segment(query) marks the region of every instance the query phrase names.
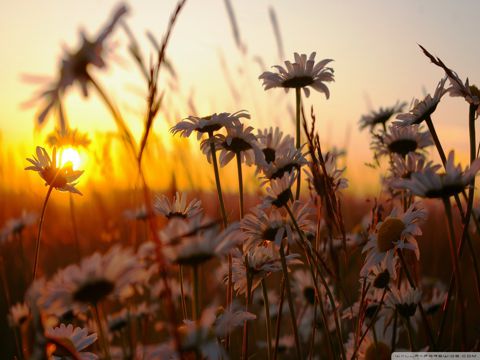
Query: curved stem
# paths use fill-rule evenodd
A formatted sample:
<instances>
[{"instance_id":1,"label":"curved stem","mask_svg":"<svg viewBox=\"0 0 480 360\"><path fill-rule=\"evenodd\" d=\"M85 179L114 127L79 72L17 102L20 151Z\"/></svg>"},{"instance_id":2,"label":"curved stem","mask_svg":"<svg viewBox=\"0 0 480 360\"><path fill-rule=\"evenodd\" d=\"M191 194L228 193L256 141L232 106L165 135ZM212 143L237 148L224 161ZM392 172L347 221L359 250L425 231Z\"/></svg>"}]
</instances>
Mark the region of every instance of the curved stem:
<instances>
[{"instance_id":1,"label":"curved stem","mask_svg":"<svg viewBox=\"0 0 480 360\"><path fill-rule=\"evenodd\" d=\"M272 353L271 344L271 330L270 313L268 296L267 287L265 279L262 279L261 284L262 285L263 299L265 309L266 325L267 348L267 359L270 360L271 358L271 351Z\"/></svg>"},{"instance_id":2,"label":"curved stem","mask_svg":"<svg viewBox=\"0 0 480 360\"><path fill-rule=\"evenodd\" d=\"M273 360L276 360L278 351L279 342L281 326L282 313L285 295L286 286L285 285L285 276L283 276L281 282L280 298L279 302L278 311L276 322L276 327L274 350L273 356Z\"/></svg>"},{"instance_id":3,"label":"curved stem","mask_svg":"<svg viewBox=\"0 0 480 360\"><path fill-rule=\"evenodd\" d=\"M40 220L39 227L37 235L35 250L35 254L33 272L33 280L31 281L35 281L37 272L38 263L40 247L40 242L42 230L45 214L46 209L53 187L54 186L50 185L43 203L41 215Z\"/></svg>"},{"instance_id":4,"label":"curved stem","mask_svg":"<svg viewBox=\"0 0 480 360\"><path fill-rule=\"evenodd\" d=\"M248 259L247 255L245 255L245 260L246 278L247 282L246 297L246 301L245 312L249 312L250 305L251 299L252 281L252 277L249 270L249 266ZM242 360L248 360L248 352L249 324L247 319L244 323L243 331L242 352Z\"/></svg>"}]
</instances>

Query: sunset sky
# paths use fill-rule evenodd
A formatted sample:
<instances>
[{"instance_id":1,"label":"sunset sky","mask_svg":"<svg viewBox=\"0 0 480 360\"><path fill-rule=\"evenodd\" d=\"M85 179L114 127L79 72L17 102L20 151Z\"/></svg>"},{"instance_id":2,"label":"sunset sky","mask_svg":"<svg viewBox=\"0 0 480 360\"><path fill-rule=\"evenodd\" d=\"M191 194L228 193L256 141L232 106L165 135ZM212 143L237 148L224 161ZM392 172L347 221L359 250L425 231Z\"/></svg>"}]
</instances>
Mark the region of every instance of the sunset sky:
<instances>
[{"instance_id":1,"label":"sunset sky","mask_svg":"<svg viewBox=\"0 0 480 360\"><path fill-rule=\"evenodd\" d=\"M314 93L304 101L307 110L313 105L319 123L320 137L327 146L343 146L347 137L349 154L349 177L357 190L368 190L369 186L364 180L371 171L363 165L372 159L367 134L358 132L358 119L372 108L393 105L398 99L409 103L413 97L423 97L426 92L432 93L444 73L422 54L417 45L421 44L459 73L462 79L469 77L472 83L480 83L480 50L477 39L480 2L473 0L338 1L268 1L262 0L232 1L242 41L248 50L244 56L236 47L224 0L190 0L187 4L176 25L166 54L177 70L179 87L176 93L166 93L166 104L177 107L168 117L165 113L157 121L157 131L165 132L173 122L189 115L186 103L192 97L200 114L247 109L252 115L253 124L263 127L277 125L294 132L289 112L279 113L275 102L286 98L294 107L294 95L278 89L263 91L258 76L262 70L253 58L260 57L267 67L293 58L293 52L309 53L316 50L317 60L332 58L336 81L330 85L331 97L327 102L323 94ZM0 87L0 129L4 144L11 151L33 152L35 144L41 145L50 127L34 134L35 107L26 109L21 106L40 86L22 81L22 75L54 75L64 47L74 49L79 43L79 28L94 36L104 25L118 2L114 1L23 0L19 1L3 1L0 12L0 44L1 48ZM144 100L137 94L141 88L140 75L125 51L128 41L119 27L112 38L115 45L107 71L93 71L124 111L135 134L139 135L142 128L138 115ZM125 19L140 41L146 55L152 50L145 36L147 29L160 39L165 32L169 16L175 5L175 1L130 1L130 14ZM467 105L463 99L445 97L434 115L439 134L447 149L454 148L465 158L467 150ZM72 126L91 133L115 130L114 122L95 96L85 99L75 90L67 99L67 111ZM269 16L269 7L275 9L283 42L285 59L280 59ZM238 85L239 99L233 99L220 64L220 55L224 58L234 82Z\"/></svg>"}]
</instances>

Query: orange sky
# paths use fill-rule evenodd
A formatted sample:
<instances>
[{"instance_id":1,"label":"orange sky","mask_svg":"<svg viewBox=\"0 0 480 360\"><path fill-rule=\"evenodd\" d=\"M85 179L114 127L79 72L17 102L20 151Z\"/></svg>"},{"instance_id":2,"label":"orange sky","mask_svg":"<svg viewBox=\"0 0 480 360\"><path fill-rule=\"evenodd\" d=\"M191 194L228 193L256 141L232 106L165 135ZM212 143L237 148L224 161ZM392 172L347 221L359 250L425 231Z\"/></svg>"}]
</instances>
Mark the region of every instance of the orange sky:
<instances>
[{"instance_id":1,"label":"orange sky","mask_svg":"<svg viewBox=\"0 0 480 360\"><path fill-rule=\"evenodd\" d=\"M422 44L456 70L462 78L469 77L473 83L480 81L479 54L476 38L480 4L476 1L438 1L434 0L389 2L379 0L330 2L316 1L232 1L242 40L247 46L247 54L243 57L235 46L224 2L220 0L188 1L174 30L167 53L179 74L179 90L166 93L165 101L171 110L170 123L189 114L185 103L192 94L199 113L206 113L247 109L252 113L252 122L259 126L281 125L286 130L292 130L290 113L278 110L277 102L282 101L293 103L293 96L276 89L264 92L257 78L261 71L253 59L258 55L267 66L281 63L268 14L269 7L274 6L280 26L286 59L291 59L293 52L317 52L317 59L333 58L336 80L331 86L331 99L326 101L322 94L314 94L304 102L308 109L313 105L320 123L320 136L326 145L344 145L346 133L350 134L348 163L350 183L355 191L372 191L371 180L375 174L362 164L371 160L367 133L359 133L357 123L360 116L372 107L391 105L398 100L410 101L414 96L421 97L425 91L432 92L443 74L422 55L416 44ZM105 22L117 2L85 0L81 2L24 0L16 2L5 2L0 13L0 45L2 49L0 73L0 128L5 146L20 159L33 153L34 145L43 143L46 131L34 135L33 124L35 109L21 109L20 104L31 97L36 87L21 80L21 74L54 75L63 47L73 48L79 43L78 32L80 26L93 36ZM116 46L108 71L95 73L121 107L135 133L139 134L141 127L138 115L144 101L136 92L142 85L139 74L126 53L126 38L118 29L114 38ZM467 105L462 99L445 97L434 117L442 141L462 154L467 152ZM129 6L131 11L126 19L147 53L150 48L144 36L147 29L159 38L163 35L174 1L132 1ZM93 97L86 100L73 91L67 99L67 111L73 126L93 134L98 131L115 131L115 126L102 104ZM226 61L239 92L239 99L233 99L220 65L220 52ZM157 119L156 130L164 134L169 127L165 115ZM164 146L169 147L170 140L166 137Z\"/></svg>"}]
</instances>

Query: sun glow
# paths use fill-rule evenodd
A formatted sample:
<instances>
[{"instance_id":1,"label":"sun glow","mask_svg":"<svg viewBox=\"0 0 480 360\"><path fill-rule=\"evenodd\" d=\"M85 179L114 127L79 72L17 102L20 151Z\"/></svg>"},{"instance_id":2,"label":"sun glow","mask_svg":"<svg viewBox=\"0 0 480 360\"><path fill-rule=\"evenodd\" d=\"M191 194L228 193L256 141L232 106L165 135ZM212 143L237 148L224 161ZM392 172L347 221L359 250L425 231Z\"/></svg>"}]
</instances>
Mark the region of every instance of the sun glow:
<instances>
[{"instance_id":1,"label":"sun glow","mask_svg":"<svg viewBox=\"0 0 480 360\"><path fill-rule=\"evenodd\" d=\"M73 170L79 170L82 164L82 159L79 152L76 149L72 148L66 148L60 151L59 151L57 156L57 160L61 167L65 166L67 163L71 163L72 165Z\"/></svg>"}]
</instances>

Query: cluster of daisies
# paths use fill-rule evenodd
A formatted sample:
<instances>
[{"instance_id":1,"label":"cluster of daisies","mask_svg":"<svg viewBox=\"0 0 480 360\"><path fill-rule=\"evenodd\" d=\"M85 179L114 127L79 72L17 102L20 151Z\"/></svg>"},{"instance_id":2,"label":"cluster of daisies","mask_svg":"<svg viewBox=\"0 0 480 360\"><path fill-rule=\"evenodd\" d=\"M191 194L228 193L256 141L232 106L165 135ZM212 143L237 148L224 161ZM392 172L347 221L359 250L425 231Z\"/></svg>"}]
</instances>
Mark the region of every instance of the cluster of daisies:
<instances>
[{"instance_id":1,"label":"cluster of daisies","mask_svg":"<svg viewBox=\"0 0 480 360\"><path fill-rule=\"evenodd\" d=\"M469 103L469 124L475 121L480 100L478 88L460 80L457 74L423 49L426 55L446 72L433 94L414 102L406 114L402 102L361 117L360 128L370 128L376 162L387 160L389 165L382 184L389 200L378 202L358 226L348 230L344 221L341 192L349 185L336 161L343 154L323 151L313 121L301 120L302 93L308 97L312 88L330 98L328 83L335 80L330 58L316 62L315 55L295 54L293 60L260 75L265 91L272 88L295 89L296 109L296 129L294 137L277 128L253 129L248 111L214 113L205 117L189 116L172 127L170 133L184 137L196 136L201 151L212 166L219 212L206 214L199 199L188 199L186 193L150 197L145 183L145 204L126 216L149 224L148 239L132 248L117 243L104 253L96 252L48 276L40 276L37 267L47 202L54 190L81 194L76 185L83 172L57 162L55 146L51 155L39 146L26 169L38 172L48 189L40 216L28 213L7 223L1 233L1 244L22 239L23 230L39 221L32 276L23 300L11 305L8 317L15 335L18 359L204 359L248 358L389 359L394 350L451 350L444 340L448 310L460 318L460 348L470 350L476 345L467 336L465 291L459 261L466 243L470 244L469 220L478 225L473 206L475 176L480 169L473 125L471 164L465 169L455 163L454 153L445 154L431 118L444 95L461 96ZM86 96L91 85L107 100L88 69L106 66L101 55L104 42L127 9L122 7L93 43L85 38L79 50L67 55L62 64L58 83L41 95L47 102L38 120L42 121L53 108L63 117L61 96L72 83L79 82ZM426 207L419 198L441 199L449 227L444 240L450 244L451 279L449 285L420 276L421 253L417 240L427 216ZM221 169L234 160L238 182L238 205L224 202ZM256 204L246 209L243 182L244 167L253 167L260 189ZM64 127L50 142L57 147L70 136L85 144L89 140ZM455 201L465 227L461 238L453 227L452 197ZM436 164L427 159L428 149L435 145L443 164ZM122 126L120 113L114 111L116 122ZM476 256L469 246L470 257Z\"/></svg>"}]
</instances>

